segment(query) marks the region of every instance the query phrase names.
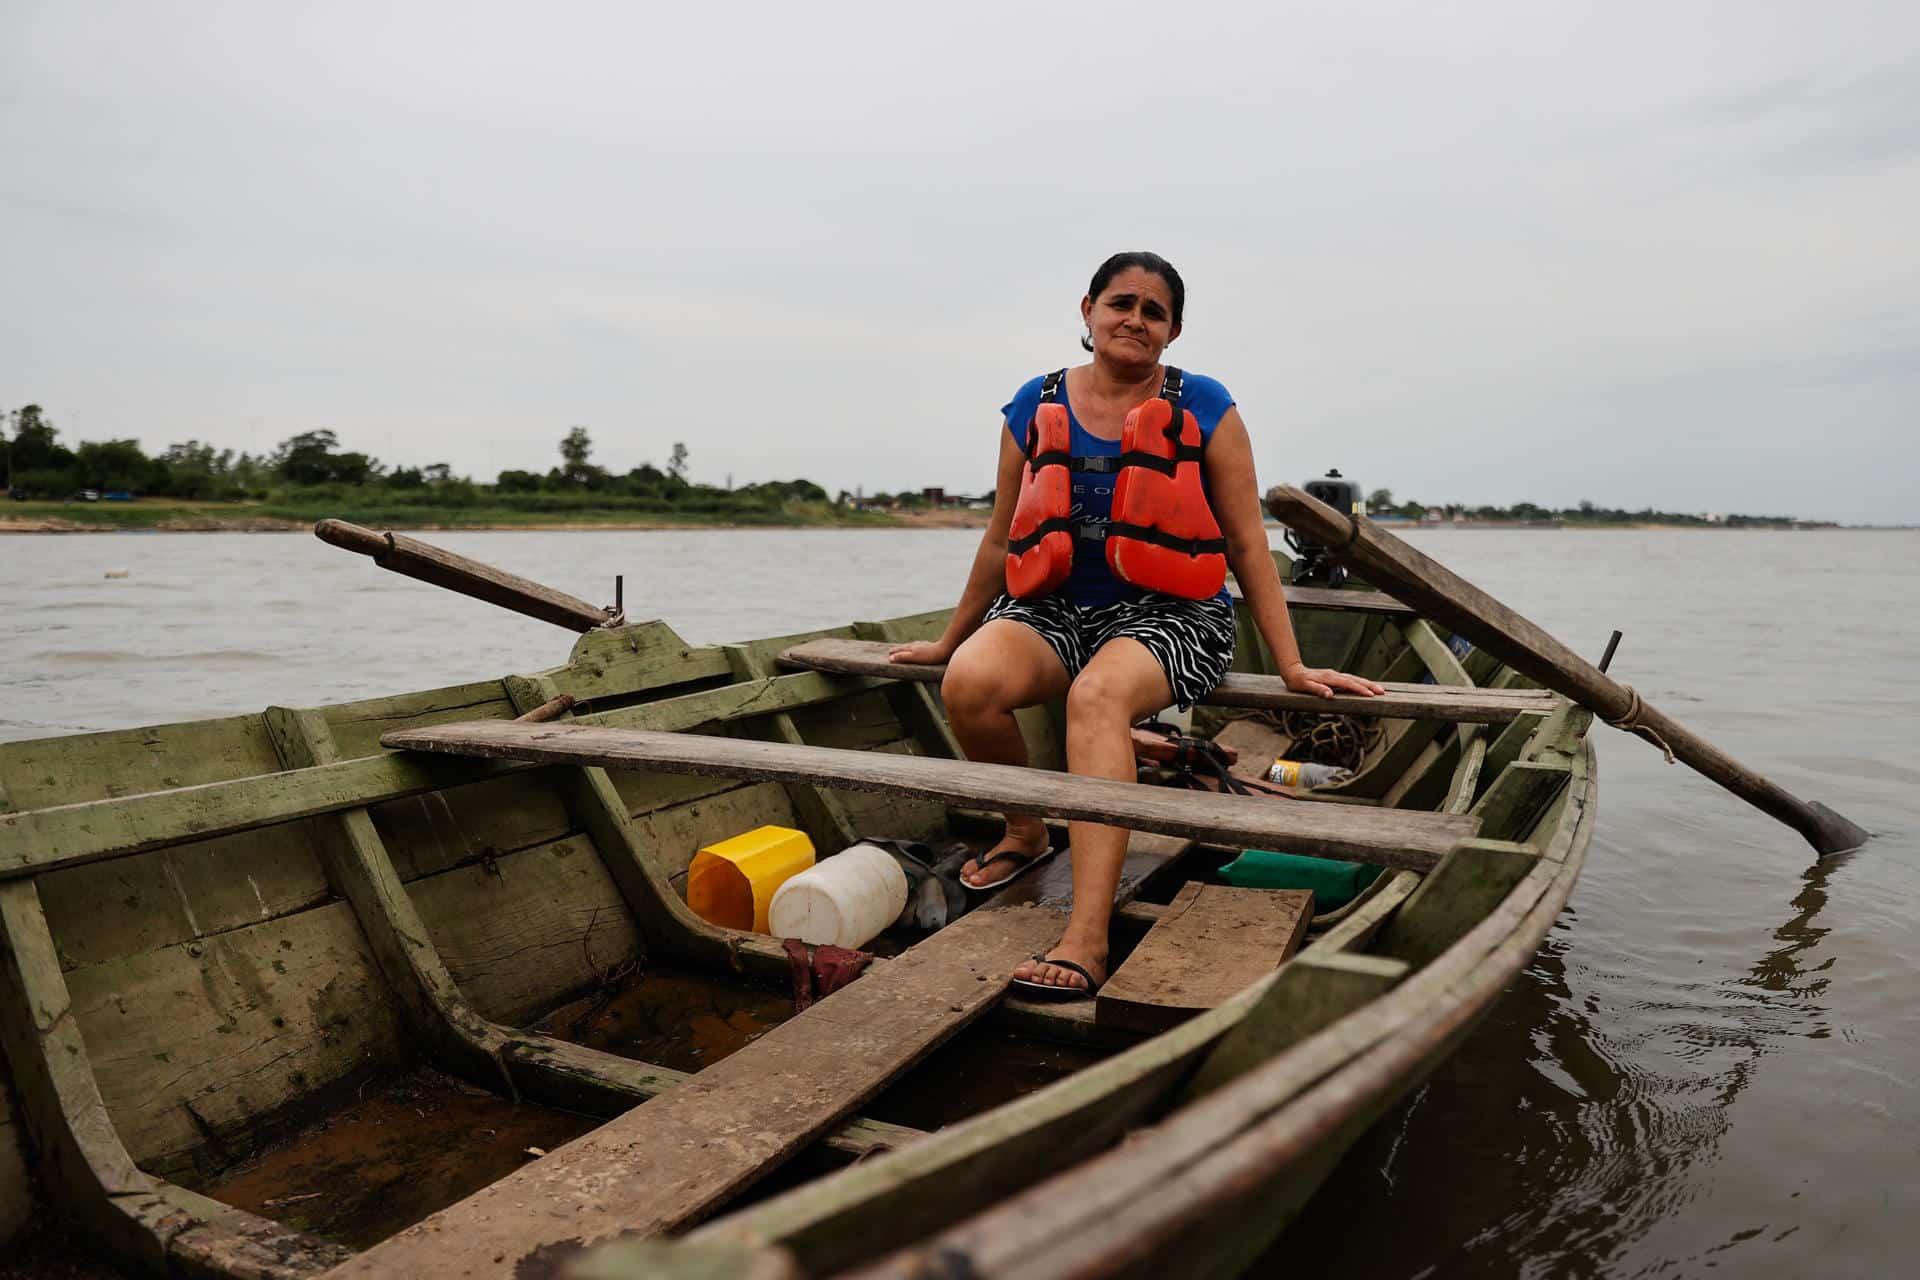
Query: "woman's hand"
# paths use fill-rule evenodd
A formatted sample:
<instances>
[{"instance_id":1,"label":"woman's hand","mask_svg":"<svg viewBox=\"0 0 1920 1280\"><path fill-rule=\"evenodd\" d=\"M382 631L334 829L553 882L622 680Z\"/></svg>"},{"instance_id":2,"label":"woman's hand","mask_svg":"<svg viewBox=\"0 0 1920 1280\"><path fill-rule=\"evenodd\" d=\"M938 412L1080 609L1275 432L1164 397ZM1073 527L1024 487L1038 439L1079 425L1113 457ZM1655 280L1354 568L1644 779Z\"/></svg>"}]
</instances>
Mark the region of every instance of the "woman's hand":
<instances>
[{"instance_id":1,"label":"woman's hand","mask_svg":"<svg viewBox=\"0 0 1920 1280\"><path fill-rule=\"evenodd\" d=\"M1302 664L1297 664L1281 673L1287 687L1292 691L1311 694L1322 697L1332 697L1336 690L1365 696L1381 695L1386 692L1384 686L1372 680L1331 669L1310 668Z\"/></svg>"},{"instance_id":2,"label":"woman's hand","mask_svg":"<svg viewBox=\"0 0 1920 1280\"><path fill-rule=\"evenodd\" d=\"M950 660L954 648L941 639L940 641L919 641L895 646L889 651L888 658L890 662L912 665L942 665Z\"/></svg>"}]
</instances>

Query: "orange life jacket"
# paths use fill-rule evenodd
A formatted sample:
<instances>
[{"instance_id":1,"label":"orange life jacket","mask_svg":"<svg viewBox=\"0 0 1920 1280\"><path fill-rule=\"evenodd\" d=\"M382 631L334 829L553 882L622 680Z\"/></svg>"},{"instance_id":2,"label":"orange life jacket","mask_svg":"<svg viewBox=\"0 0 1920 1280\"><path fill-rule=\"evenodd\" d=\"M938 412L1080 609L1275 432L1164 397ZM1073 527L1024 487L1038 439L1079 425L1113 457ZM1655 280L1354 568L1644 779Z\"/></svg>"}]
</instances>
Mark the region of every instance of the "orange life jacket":
<instances>
[{"instance_id":1,"label":"orange life jacket","mask_svg":"<svg viewBox=\"0 0 1920 1280\"><path fill-rule=\"evenodd\" d=\"M1029 422L1025 446L1026 460L1009 538L1006 571L1007 589L1016 597L1028 598L1047 595L1064 583L1071 572L1075 530L1071 515L1071 426L1066 406L1058 400L1065 373L1064 368L1046 376L1033 419Z\"/></svg>"},{"instance_id":2,"label":"orange life jacket","mask_svg":"<svg viewBox=\"0 0 1920 1280\"><path fill-rule=\"evenodd\" d=\"M1104 539L1107 564L1119 578L1135 587L1200 600L1216 594L1224 584L1226 543L1207 502L1201 478L1202 437L1193 412L1177 409L1184 376L1178 368L1168 368L1161 394L1133 408L1124 423L1119 459L1072 457L1071 424L1059 394L1066 370L1047 375L1026 442L1027 459L1009 538L1006 573L1009 593L1025 598L1049 594L1068 579L1076 539ZM1110 524L1089 526L1072 520L1072 471L1105 470L1118 461Z\"/></svg>"},{"instance_id":3,"label":"orange life jacket","mask_svg":"<svg viewBox=\"0 0 1920 1280\"><path fill-rule=\"evenodd\" d=\"M1225 584L1226 542L1208 503L1202 481L1203 439L1194 413L1177 407L1183 379L1179 369L1168 367L1161 395L1131 409L1123 426L1121 464L1113 495L1111 521L1106 530L1106 558L1115 575L1137 587L1193 599L1205 599L1218 593Z\"/></svg>"}]
</instances>

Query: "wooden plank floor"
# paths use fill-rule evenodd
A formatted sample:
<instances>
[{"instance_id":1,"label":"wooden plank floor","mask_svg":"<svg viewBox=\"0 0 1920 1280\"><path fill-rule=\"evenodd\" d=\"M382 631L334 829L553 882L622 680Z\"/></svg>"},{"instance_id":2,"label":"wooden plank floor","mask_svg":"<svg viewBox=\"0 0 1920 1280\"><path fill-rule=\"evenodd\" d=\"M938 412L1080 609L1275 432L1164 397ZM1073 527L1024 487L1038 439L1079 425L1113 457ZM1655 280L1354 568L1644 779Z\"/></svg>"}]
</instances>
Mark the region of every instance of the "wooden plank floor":
<instances>
[{"instance_id":1,"label":"wooden plank floor","mask_svg":"<svg viewBox=\"0 0 1920 1280\"><path fill-rule=\"evenodd\" d=\"M1298 947L1312 916L1312 893L1238 888L1192 882L1183 887L1158 922L1095 997L1098 1023L1145 1031L1161 1031L1222 1002L1273 971Z\"/></svg>"},{"instance_id":2,"label":"wooden plank floor","mask_svg":"<svg viewBox=\"0 0 1920 1280\"><path fill-rule=\"evenodd\" d=\"M982 1013L1001 995L1017 962L1056 941L1063 925L1059 913L1037 905L994 904L976 910L689 1080L329 1272L334 1277L503 1277L538 1273L583 1247L624 1233L657 1234L690 1225L851 1114L901 1072Z\"/></svg>"},{"instance_id":3,"label":"wooden plank floor","mask_svg":"<svg viewBox=\"0 0 1920 1280\"><path fill-rule=\"evenodd\" d=\"M1374 696L1340 695L1330 698L1292 692L1279 677L1230 672L1202 702L1207 705L1475 723L1503 724L1528 713L1549 714L1553 709L1553 694L1535 689L1503 689L1382 681L1387 693ZM782 651L778 660L782 666L847 675L877 676L935 683L944 677L945 665L900 664L888 661L889 643L824 637Z\"/></svg>"},{"instance_id":4,"label":"wooden plank floor","mask_svg":"<svg viewBox=\"0 0 1920 1280\"><path fill-rule=\"evenodd\" d=\"M1267 848L1422 871L1431 870L1454 844L1477 833L1479 820L1463 815L1283 802L1274 799L1183 791L1018 767L864 751L572 724L477 721L390 732L381 739L388 747L497 758L818 784L854 790L898 794L1015 814L1097 822L1239 847Z\"/></svg>"}]
</instances>

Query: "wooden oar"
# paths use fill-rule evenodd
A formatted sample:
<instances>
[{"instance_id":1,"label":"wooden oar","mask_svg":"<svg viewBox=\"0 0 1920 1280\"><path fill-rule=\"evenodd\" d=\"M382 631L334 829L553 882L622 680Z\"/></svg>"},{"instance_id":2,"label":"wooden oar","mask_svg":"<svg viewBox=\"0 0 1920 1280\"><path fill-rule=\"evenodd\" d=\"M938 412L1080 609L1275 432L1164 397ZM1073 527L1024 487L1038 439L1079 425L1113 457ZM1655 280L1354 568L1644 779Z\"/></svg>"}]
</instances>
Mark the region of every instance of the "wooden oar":
<instances>
[{"instance_id":1,"label":"wooden oar","mask_svg":"<svg viewBox=\"0 0 1920 1280\"><path fill-rule=\"evenodd\" d=\"M579 632L586 632L618 622L614 611L593 606L567 594L423 542L390 532L381 533L339 519L323 519L315 525L315 536L332 545L370 557L380 567Z\"/></svg>"},{"instance_id":2,"label":"wooden oar","mask_svg":"<svg viewBox=\"0 0 1920 1280\"><path fill-rule=\"evenodd\" d=\"M1475 643L1532 679L1569 697L1609 723L1635 733L1777 819L1795 828L1823 855L1859 847L1871 833L1820 803L1804 801L1749 769L1644 701L1633 689L1610 678L1534 624L1364 517L1348 517L1292 486L1276 486L1266 494L1266 506L1275 518L1326 546L1375 585Z\"/></svg>"}]
</instances>

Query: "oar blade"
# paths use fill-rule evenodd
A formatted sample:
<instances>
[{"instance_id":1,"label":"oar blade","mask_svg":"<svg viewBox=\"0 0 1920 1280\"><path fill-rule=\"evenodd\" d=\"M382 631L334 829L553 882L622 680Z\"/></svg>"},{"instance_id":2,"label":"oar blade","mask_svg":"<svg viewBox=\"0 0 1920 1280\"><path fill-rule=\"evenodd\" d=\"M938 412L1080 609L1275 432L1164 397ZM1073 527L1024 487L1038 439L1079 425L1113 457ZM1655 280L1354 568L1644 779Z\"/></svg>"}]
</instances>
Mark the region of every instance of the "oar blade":
<instances>
[{"instance_id":1,"label":"oar blade","mask_svg":"<svg viewBox=\"0 0 1920 1280\"><path fill-rule=\"evenodd\" d=\"M1808 806L1819 820L1816 831L1809 837L1822 857L1859 848L1871 838L1871 832L1817 801L1808 801Z\"/></svg>"}]
</instances>

